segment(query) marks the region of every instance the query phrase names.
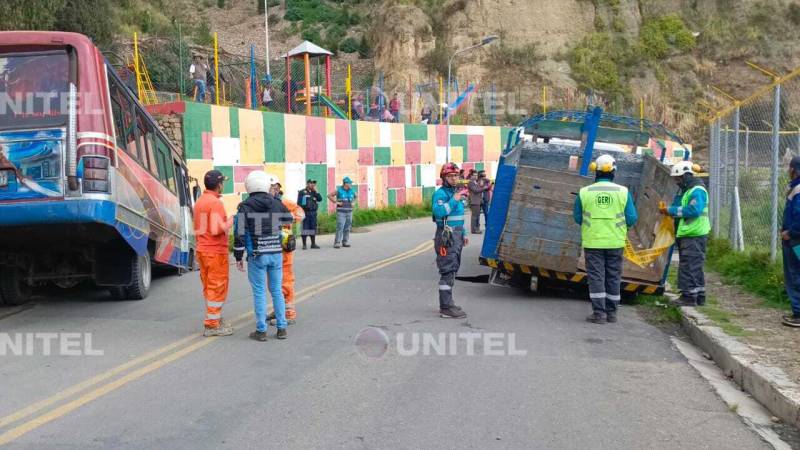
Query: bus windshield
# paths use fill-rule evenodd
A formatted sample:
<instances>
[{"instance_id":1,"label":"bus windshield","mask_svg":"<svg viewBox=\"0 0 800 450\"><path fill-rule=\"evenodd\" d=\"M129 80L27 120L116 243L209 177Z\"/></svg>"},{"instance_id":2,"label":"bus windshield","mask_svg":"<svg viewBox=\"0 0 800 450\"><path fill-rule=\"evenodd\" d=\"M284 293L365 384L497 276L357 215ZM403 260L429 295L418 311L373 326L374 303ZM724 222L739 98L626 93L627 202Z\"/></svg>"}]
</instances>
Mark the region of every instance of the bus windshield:
<instances>
[{"instance_id":1,"label":"bus windshield","mask_svg":"<svg viewBox=\"0 0 800 450\"><path fill-rule=\"evenodd\" d=\"M69 76L69 58L67 52L63 50L54 51L0 54L0 129L66 126L68 115L67 105Z\"/></svg>"}]
</instances>

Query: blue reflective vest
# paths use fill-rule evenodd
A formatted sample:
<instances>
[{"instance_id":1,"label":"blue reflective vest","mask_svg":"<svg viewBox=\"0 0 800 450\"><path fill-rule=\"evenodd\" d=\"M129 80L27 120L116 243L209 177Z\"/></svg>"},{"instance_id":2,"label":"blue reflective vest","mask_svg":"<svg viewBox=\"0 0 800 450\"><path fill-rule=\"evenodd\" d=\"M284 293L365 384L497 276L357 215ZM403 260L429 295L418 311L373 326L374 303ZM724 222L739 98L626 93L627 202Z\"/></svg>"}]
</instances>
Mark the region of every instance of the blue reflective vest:
<instances>
[{"instance_id":1,"label":"blue reflective vest","mask_svg":"<svg viewBox=\"0 0 800 450\"><path fill-rule=\"evenodd\" d=\"M445 218L447 221L447 225L451 227L463 227L465 220L465 208L463 202L454 199L455 191L454 187L446 187L442 186L434 194L432 198L432 206L433 218L438 227L443 227Z\"/></svg>"}]
</instances>

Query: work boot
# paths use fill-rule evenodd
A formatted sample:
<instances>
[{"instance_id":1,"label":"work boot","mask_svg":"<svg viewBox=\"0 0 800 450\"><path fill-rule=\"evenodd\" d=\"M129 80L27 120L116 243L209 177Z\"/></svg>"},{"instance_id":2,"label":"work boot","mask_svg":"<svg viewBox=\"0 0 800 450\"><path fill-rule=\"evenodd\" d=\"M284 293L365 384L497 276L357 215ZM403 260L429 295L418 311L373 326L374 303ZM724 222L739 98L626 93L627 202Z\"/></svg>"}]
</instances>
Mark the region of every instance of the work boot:
<instances>
[{"instance_id":1,"label":"work boot","mask_svg":"<svg viewBox=\"0 0 800 450\"><path fill-rule=\"evenodd\" d=\"M466 313L459 307L455 306L447 307L449 308L440 309L440 314L442 318L463 318L467 317Z\"/></svg>"},{"instance_id":2,"label":"work boot","mask_svg":"<svg viewBox=\"0 0 800 450\"><path fill-rule=\"evenodd\" d=\"M255 331L250 333L249 337L254 340L258 341L263 342L267 341L267 336L266 332Z\"/></svg>"},{"instance_id":3,"label":"work boot","mask_svg":"<svg viewBox=\"0 0 800 450\"><path fill-rule=\"evenodd\" d=\"M589 322L597 324L605 324L607 321L603 314L598 312L595 312L591 314L585 319Z\"/></svg>"},{"instance_id":4,"label":"work boot","mask_svg":"<svg viewBox=\"0 0 800 450\"><path fill-rule=\"evenodd\" d=\"M277 332L277 336L276 334L277 339L283 340L287 338L287 331L284 327L283 329L278 329Z\"/></svg>"},{"instance_id":5,"label":"work boot","mask_svg":"<svg viewBox=\"0 0 800 450\"><path fill-rule=\"evenodd\" d=\"M617 321L617 313L615 312L607 312L606 315L606 321L609 323L616 323Z\"/></svg>"},{"instance_id":6,"label":"work boot","mask_svg":"<svg viewBox=\"0 0 800 450\"><path fill-rule=\"evenodd\" d=\"M800 328L800 316L790 315L784 315L782 318L782 324L787 326L796 328Z\"/></svg>"},{"instance_id":7,"label":"work boot","mask_svg":"<svg viewBox=\"0 0 800 450\"><path fill-rule=\"evenodd\" d=\"M682 295L680 298L670 303L672 306L681 307L694 307L698 306L696 298L687 297Z\"/></svg>"},{"instance_id":8,"label":"work boot","mask_svg":"<svg viewBox=\"0 0 800 450\"><path fill-rule=\"evenodd\" d=\"M219 327L213 328L205 327L203 335L204 337L223 336L231 336L234 332L233 328L229 326L223 326L221 323Z\"/></svg>"},{"instance_id":9,"label":"work boot","mask_svg":"<svg viewBox=\"0 0 800 450\"><path fill-rule=\"evenodd\" d=\"M343 243L342 246L348 248L352 246L348 243Z\"/></svg>"},{"instance_id":10,"label":"work boot","mask_svg":"<svg viewBox=\"0 0 800 450\"><path fill-rule=\"evenodd\" d=\"M269 325L276 326L277 326L277 322L275 318L274 317L270 319L269 320ZM297 322L296 321L295 319L287 319L287 325L293 325Z\"/></svg>"},{"instance_id":11,"label":"work boot","mask_svg":"<svg viewBox=\"0 0 800 450\"><path fill-rule=\"evenodd\" d=\"M338 249L342 246L338 243L335 243L334 246L335 249Z\"/></svg>"},{"instance_id":12,"label":"work boot","mask_svg":"<svg viewBox=\"0 0 800 450\"><path fill-rule=\"evenodd\" d=\"M316 244L312 244L310 248L313 249L320 249L321 247Z\"/></svg>"},{"instance_id":13,"label":"work boot","mask_svg":"<svg viewBox=\"0 0 800 450\"><path fill-rule=\"evenodd\" d=\"M697 303L697 306L704 306L706 303L706 296L704 295L698 295L696 303Z\"/></svg>"}]
</instances>

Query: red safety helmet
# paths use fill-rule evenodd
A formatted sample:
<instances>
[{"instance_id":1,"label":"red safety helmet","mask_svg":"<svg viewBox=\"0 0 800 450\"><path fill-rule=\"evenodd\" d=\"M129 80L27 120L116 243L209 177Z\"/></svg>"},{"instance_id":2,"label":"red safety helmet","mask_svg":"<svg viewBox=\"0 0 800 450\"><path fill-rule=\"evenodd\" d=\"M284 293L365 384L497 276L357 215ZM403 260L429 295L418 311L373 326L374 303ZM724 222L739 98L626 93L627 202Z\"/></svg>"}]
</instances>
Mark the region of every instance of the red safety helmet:
<instances>
[{"instance_id":1,"label":"red safety helmet","mask_svg":"<svg viewBox=\"0 0 800 450\"><path fill-rule=\"evenodd\" d=\"M450 162L452 163L447 163L442 166L440 173L440 178L443 179L448 175L453 174L459 174L460 170L457 164Z\"/></svg>"}]
</instances>

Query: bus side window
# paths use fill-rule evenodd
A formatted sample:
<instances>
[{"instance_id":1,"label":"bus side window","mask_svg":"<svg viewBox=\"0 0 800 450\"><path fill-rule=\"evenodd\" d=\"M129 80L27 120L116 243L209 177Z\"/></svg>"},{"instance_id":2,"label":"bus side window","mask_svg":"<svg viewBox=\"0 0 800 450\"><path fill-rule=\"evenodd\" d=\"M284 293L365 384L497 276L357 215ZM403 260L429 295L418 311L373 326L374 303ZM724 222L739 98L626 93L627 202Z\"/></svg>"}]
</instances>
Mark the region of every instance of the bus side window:
<instances>
[{"instance_id":1,"label":"bus side window","mask_svg":"<svg viewBox=\"0 0 800 450\"><path fill-rule=\"evenodd\" d=\"M181 165L175 160L174 166L176 178L178 185L178 194L181 206L189 206L188 184L189 182L185 172L183 170Z\"/></svg>"},{"instance_id":2,"label":"bus side window","mask_svg":"<svg viewBox=\"0 0 800 450\"><path fill-rule=\"evenodd\" d=\"M152 132L149 128L144 118L138 110L137 112L137 117L138 143L137 147L138 151L138 159L141 165L146 169L150 170L152 174L157 174L157 169L151 165L152 157Z\"/></svg>"},{"instance_id":3,"label":"bus side window","mask_svg":"<svg viewBox=\"0 0 800 450\"><path fill-rule=\"evenodd\" d=\"M132 120L133 106L123 89L119 87L114 79L110 78L109 80L111 99L117 146L122 149L132 157L137 158L134 128L135 122Z\"/></svg>"},{"instance_id":4,"label":"bus side window","mask_svg":"<svg viewBox=\"0 0 800 450\"><path fill-rule=\"evenodd\" d=\"M125 141L124 136L124 125L122 108L118 101L112 93L111 102L114 125L116 137L116 146L124 150L126 149Z\"/></svg>"},{"instance_id":5,"label":"bus side window","mask_svg":"<svg viewBox=\"0 0 800 450\"><path fill-rule=\"evenodd\" d=\"M156 153L157 157L156 159L158 167L158 175L161 180L173 193L177 193L176 188L175 176L174 169L170 155L170 149L160 136L156 136Z\"/></svg>"}]
</instances>

